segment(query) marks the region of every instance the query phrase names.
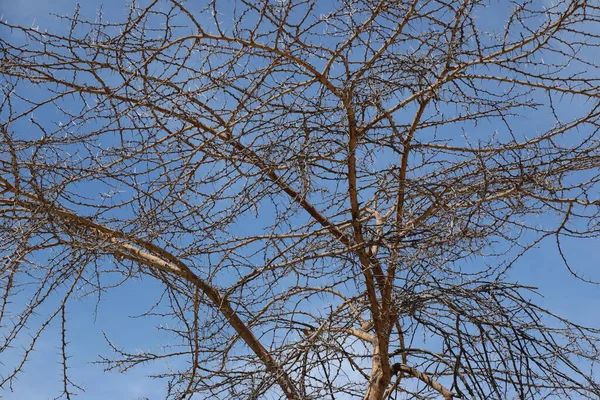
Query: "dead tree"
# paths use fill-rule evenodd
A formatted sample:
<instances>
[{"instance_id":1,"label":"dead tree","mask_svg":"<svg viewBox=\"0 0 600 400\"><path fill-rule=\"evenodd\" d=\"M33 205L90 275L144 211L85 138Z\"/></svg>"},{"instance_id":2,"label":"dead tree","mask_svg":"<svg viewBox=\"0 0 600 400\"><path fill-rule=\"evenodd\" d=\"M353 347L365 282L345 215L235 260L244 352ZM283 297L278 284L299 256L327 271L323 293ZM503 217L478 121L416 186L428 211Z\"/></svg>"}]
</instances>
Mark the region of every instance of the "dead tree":
<instances>
[{"instance_id":1,"label":"dead tree","mask_svg":"<svg viewBox=\"0 0 600 400\"><path fill-rule=\"evenodd\" d=\"M278 399L597 399L600 389L595 378L599 331L578 325L536 304L535 288L516 283L520 257L534 246L548 241L556 244L560 261L579 279L560 243L566 238L599 236L599 70L597 62L599 8L594 1L517 2L508 9L503 2L415 0L380 1L252 0L197 2L157 0L132 6L120 22L105 22L101 13L88 20L77 10L53 31L1 21L0 49L2 83L0 160L1 354L24 337L31 339L17 364L3 367L0 385L9 389L35 351L37 340L54 324L60 324L64 398L79 390L70 379L67 356L69 307L84 295L110 296L111 288L130 281L143 289L149 278L159 281L165 292L148 308L148 318L160 318L172 334L172 342L154 352L134 353L109 342L114 356L100 359L107 367L121 370L167 359L180 368L163 372L168 398Z\"/></svg>"}]
</instances>

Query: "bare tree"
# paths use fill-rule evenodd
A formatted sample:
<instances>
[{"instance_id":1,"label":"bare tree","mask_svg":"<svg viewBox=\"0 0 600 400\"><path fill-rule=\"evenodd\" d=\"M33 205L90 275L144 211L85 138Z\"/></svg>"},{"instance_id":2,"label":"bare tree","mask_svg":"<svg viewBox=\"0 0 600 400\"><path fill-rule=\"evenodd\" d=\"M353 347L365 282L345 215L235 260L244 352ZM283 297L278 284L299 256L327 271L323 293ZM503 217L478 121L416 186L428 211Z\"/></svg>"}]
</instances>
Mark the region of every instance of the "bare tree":
<instances>
[{"instance_id":1,"label":"bare tree","mask_svg":"<svg viewBox=\"0 0 600 400\"><path fill-rule=\"evenodd\" d=\"M64 18L64 35L2 21L1 28L13 34L0 39L2 85L0 163L1 280L0 353L24 334L32 339L0 384L11 387L51 321L62 326L63 396L69 399L78 389L68 373L66 309L81 296L108 296L112 287L149 276L161 282L165 292L147 312L167 322L174 341L157 351L133 353L109 341L115 356L101 360L108 369L124 369L171 358L182 369L163 371L169 398L402 399L598 399L600 386L595 380L600 331L578 325L534 303L535 288L518 284L511 270L520 256L544 240L555 241L565 266L580 280L561 248L563 238L599 236L600 94L596 51L600 42L599 8L594 1L517 2L511 5L486 1L391 0L247 0L200 2L154 0L145 5L132 4L122 22L105 22L101 12L90 21L76 12Z\"/></svg>"}]
</instances>

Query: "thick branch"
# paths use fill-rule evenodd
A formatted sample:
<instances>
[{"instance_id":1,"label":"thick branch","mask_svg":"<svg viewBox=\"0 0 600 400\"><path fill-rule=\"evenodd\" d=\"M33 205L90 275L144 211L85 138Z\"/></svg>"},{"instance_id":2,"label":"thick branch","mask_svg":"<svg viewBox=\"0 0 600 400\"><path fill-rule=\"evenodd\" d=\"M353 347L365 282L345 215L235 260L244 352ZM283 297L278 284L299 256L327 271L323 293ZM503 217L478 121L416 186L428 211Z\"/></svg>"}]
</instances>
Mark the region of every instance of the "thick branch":
<instances>
[{"instance_id":1,"label":"thick branch","mask_svg":"<svg viewBox=\"0 0 600 400\"><path fill-rule=\"evenodd\" d=\"M70 225L76 225L97 236L99 241L109 241L115 246L114 255L119 256L125 256L149 267L179 276L192 284L199 289L211 300L213 304L225 317L229 323L264 364L268 372L272 374L283 391L287 399L300 399L294 383L283 369L264 347L238 315L230 303L217 289L200 278L175 256L153 244L138 239L129 239L125 233L114 230L68 211L51 205L22 200L1 198L0 203L10 204L22 207L34 213L42 212L60 218ZM127 243L128 240L134 241L135 245ZM35 198L35 195L30 194L26 197ZM159 257L151 253L160 253Z\"/></svg>"},{"instance_id":2,"label":"thick branch","mask_svg":"<svg viewBox=\"0 0 600 400\"><path fill-rule=\"evenodd\" d=\"M432 388L441 394L444 398L444 400L451 400L458 397L453 393L438 382L430 377L425 373L420 371L415 368L399 363L395 363L392 367L392 371L395 373L401 372L409 375L420 380L424 383Z\"/></svg>"}]
</instances>

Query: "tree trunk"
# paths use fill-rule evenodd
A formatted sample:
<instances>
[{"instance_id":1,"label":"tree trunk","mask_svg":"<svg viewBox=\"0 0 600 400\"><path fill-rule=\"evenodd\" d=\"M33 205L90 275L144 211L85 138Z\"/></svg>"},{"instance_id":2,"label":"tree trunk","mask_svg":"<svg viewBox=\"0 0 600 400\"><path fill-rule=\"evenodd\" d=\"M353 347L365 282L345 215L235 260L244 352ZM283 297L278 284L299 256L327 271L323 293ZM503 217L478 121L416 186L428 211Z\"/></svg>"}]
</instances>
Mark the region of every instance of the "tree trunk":
<instances>
[{"instance_id":1,"label":"tree trunk","mask_svg":"<svg viewBox=\"0 0 600 400\"><path fill-rule=\"evenodd\" d=\"M372 370L368 388L364 400L383 400L385 392L391 381L391 369L389 363L389 359L386 352L381 352L382 347L387 348L387 344L381 347L375 342L374 349L374 353L372 361Z\"/></svg>"}]
</instances>

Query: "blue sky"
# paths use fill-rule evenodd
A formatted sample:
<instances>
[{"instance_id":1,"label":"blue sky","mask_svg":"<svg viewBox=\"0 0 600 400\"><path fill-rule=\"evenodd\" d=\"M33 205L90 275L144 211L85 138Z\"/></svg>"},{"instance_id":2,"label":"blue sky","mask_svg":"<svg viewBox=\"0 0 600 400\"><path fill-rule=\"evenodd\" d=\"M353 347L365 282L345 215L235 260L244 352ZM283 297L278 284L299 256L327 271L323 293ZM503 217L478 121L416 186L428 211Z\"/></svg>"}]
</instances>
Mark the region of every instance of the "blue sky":
<instances>
[{"instance_id":1,"label":"blue sky","mask_svg":"<svg viewBox=\"0 0 600 400\"><path fill-rule=\"evenodd\" d=\"M94 296L72 302L67 312L69 338L68 353L71 357L69 361L73 381L85 389L77 398L88 400L102 399L106 400L135 399L159 399L163 397L165 382L146 378L151 374L165 369L158 363L131 370L126 373L104 372L102 365L93 364L100 354L111 355L103 333L115 343L131 351L152 349L167 343L165 334L156 329L160 323L148 318L133 318L147 310L161 292L160 286L148 278L142 281L131 281L111 291L102 301L95 314L96 300ZM0 389L0 398L8 400L39 400L52 399L61 393L60 336L59 324L57 319L39 340L35 352L24 368L25 373L20 375L13 386L13 392ZM1 0L0 5L0 14L3 20L27 26L37 27L41 30L64 30L65 25L49 13L72 14L77 2L66 0L21 0L11 1ZM123 1L104 2L106 18L117 17L125 13L127 3ZM0 357L0 374L5 375L17 360L14 353L9 351ZM81 2L81 14L93 19L100 3L94 2ZM29 344L29 335L27 331L21 338L22 347Z\"/></svg>"},{"instance_id":2,"label":"blue sky","mask_svg":"<svg viewBox=\"0 0 600 400\"><path fill-rule=\"evenodd\" d=\"M142 368L136 368L125 374L113 372L103 372L103 366L90 364L98 359L98 355L110 353L102 334L103 331L118 344L129 349L137 348L141 350L163 344L167 337L156 328L156 320L130 317L142 313L160 291L160 287L148 278L141 281L132 281L111 291L104 299L94 316L95 298L89 298L78 302L69 309L69 330L71 334L69 350L73 381L87 390L78 397L82 399L159 399L163 390L163 382L145 378L151 372L162 370L161 366L153 364ZM548 240L522 258L515 267L513 277L522 283L538 286L545 297L538 299L538 303L546 306L559 314L584 325L600 326L600 312L593 302L600 297L600 289L573 279L563 265L552 241ZM30 399L34 400L51 399L60 393L60 342L58 324L54 325L42 338L36 350L14 387L14 392L0 392L1 396L8 400ZM39 0L0 0L2 18L16 24L39 26L40 30L61 29L56 18L47 15L53 11L59 14L72 13L76 2L68 0L43 1ZM600 247L597 239L580 240L565 241L565 251L571 262L583 276L600 279L596 264L600 258ZM103 1L106 20L117 19L126 8L125 1ZM91 17L95 14L98 2L82 2L81 14ZM0 360L10 367L12 354L4 355ZM530 115L529 125L535 129L535 115ZM0 375L4 369L0 363ZM23 343L28 343L26 334Z\"/></svg>"}]
</instances>

